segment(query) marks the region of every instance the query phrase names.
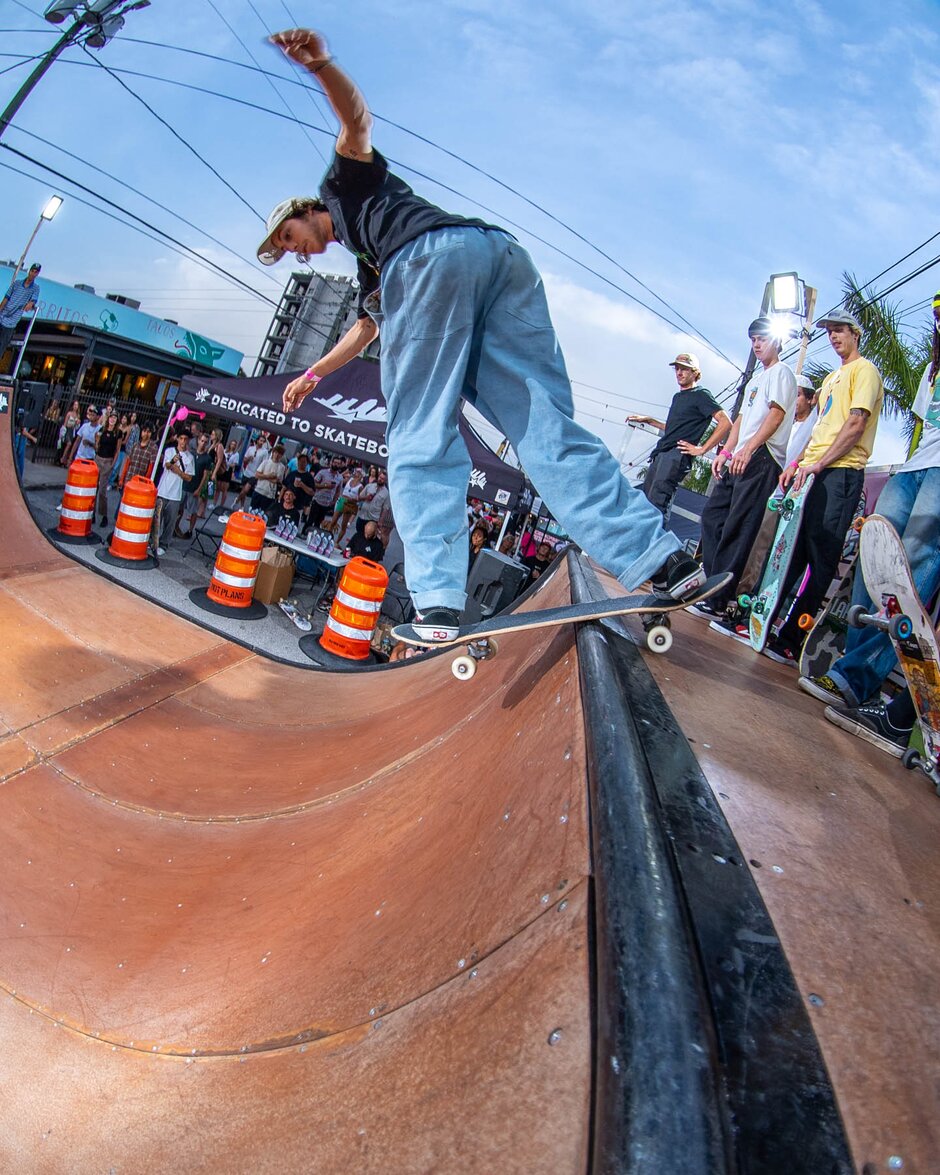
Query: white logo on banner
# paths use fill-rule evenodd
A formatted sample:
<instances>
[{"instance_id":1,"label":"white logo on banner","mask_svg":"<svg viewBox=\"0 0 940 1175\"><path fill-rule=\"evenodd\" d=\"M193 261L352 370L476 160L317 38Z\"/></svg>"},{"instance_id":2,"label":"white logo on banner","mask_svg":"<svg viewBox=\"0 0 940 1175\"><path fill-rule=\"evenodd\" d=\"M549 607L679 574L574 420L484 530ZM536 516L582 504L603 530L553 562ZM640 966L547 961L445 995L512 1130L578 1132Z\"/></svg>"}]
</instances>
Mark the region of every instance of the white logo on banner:
<instances>
[{"instance_id":1,"label":"white logo on banner","mask_svg":"<svg viewBox=\"0 0 940 1175\"><path fill-rule=\"evenodd\" d=\"M485 472L474 468L472 471L469 483L470 487L482 489L486 486L487 480Z\"/></svg>"},{"instance_id":2,"label":"white logo on banner","mask_svg":"<svg viewBox=\"0 0 940 1175\"><path fill-rule=\"evenodd\" d=\"M356 398L344 398L339 393L329 398L314 398L316 402L328 409L331 415L348 423L356 421L386 423L387 419L387 411L385 405L374 399L369 399L360 403Z\"/></svg>"},{"instance_id":3,"label":"white logo on banner","mask_svg":"<svg viewBox=\"0 0 940 1175\"><path fill-rule=\"evenodd\" d=\"M495 501L497 505L504 505L509 503L511 495L508 490L498 490L495 496Z\"/></svg>"},{"instance_id":4,"label":"white logo on banner","mask_svg":"<svg viewBox=\"0 0 940 1175\"><path fill-rule=\"evenodd\" d=\"M209 390L204 387L199 389L196 394L195 398L198 403L204 403L209 397Z\"/></svg>"}]
</instances>

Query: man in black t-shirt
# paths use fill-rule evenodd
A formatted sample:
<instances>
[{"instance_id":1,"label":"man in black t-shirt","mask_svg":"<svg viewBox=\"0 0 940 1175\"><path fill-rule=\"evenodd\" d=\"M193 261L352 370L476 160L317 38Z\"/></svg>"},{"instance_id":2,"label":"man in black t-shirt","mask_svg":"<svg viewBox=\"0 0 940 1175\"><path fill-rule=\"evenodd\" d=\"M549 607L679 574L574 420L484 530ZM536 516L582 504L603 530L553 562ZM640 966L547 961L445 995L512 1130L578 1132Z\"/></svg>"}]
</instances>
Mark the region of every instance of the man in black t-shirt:
<instances>
[{"instance_id":1,"label":"man in black t-shirt","mask_svg":"<svg viewBox=\"0 0 940 1175\"><path fill-rule=\"evenodd\" d=\"M731 421L708 390L699 385L701 373L697 356L682 352L671 362L679 388L673 399L665 422L643 415L630 415L625 420L650 424L664 434L650 454L650 465L644 481L643 490L650 502L659 509L667 521L677 488L691 469L693 457L702 455L723 440L730 430ZM706 442L700 443L711 419L715 421L716 427Z\"/></svg>"},{"instance_id":2,"label":"man in black t-shirt","mask_svg":"<svg viewBox=\"0 0 940 1175\"><path fill-rule=\"evenodd\" d=\"M372 145L372 117L359 87L334 63L322 34L297 28L271 37L284 54L316 77L340 123L335 154L317 196L284 200L271 211L257 255L264 264L274 264L289 251L305 259L339 242L358 258L359 317L337 344L284 390L284 411L293 412L319 381L356 356L382 331L382 389L387 403L390 499L405 548L408 583L418 614L413 627L422 639L439 642L455 635L466 598L468 548L464 502L473 465L459 431L461 399L470 401L505 434L551 512L568 534L631 591L651 577L656 590L681 601L705 582L702 569L663 528L661 515L622 477L616 460L603 442L575 422L571 386L550 318L542 280L526 251L500 227L446 212L414 193Z\"/></svg>"}]
</instances>

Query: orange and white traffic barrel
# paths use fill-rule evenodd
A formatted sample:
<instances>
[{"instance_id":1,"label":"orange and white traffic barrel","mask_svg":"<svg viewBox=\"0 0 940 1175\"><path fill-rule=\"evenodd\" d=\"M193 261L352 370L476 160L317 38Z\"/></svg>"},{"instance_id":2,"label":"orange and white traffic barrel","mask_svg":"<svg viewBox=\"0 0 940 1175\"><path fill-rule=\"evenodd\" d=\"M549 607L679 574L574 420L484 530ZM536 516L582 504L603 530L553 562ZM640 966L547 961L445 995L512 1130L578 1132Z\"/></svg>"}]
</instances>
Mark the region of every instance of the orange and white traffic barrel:
<instances>
[{"instance_id":1,"label":"orange and white traffic barrel","mask_svg":"<svg viewBox=\"0 0 940 1175\"><path fill-rule=\"evenodd\" d=\"M75 539L86 538L91 534L97 492L99 472L95 460L76 459L69 467L61 505L60 518L57 529L61 534Z\"/></svg>"},{"instance_id":2,"label":"orange and white traffic barrel","mask_svg":"<svg viewBox=\"0 0 940 1175\"><path fill-rule=\"evenodd\" d=\"M135 475L125 483L108 553L113 557L130 561L141 561L147 558L149 539L157 496L156 486L151 479Z\"/></svg>"},{"instance_id":3,"label":"orange and white traffic barrel","mask_svg":"<svg viewBox=\"0 0 940 1175\"><path fill-rule=\"evenodd\" d=\"M248 609L251 605L267 526L260 516L242 512L231 513L223 535L206 595L213 604L234 609Z\"/></svg>"},{"instance_id":4,"label":"orange and white traffic barrel","mask_svg":"<svg viewBox=\"0 0 940 1175\"><path fill-rule=\"evenodd\" d=\"M382 565L361 557L354 557L345 567L319 643L328 652L350 660L364 660L370 656L371 644L389 579L387 572Z\"/></svg>"}]
</instances>

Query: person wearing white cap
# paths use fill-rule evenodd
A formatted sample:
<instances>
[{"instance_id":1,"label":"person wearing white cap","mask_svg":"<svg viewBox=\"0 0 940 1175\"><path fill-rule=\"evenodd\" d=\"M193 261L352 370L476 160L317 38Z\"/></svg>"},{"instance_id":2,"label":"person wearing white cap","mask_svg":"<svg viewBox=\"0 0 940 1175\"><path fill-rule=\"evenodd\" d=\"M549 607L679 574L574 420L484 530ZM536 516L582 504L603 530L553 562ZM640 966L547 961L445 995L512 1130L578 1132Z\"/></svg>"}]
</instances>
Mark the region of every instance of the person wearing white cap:
<instances>
[{"instance_id":1,"label":"person wearing white cap","mask_svg":"<svg viewBox=\"0 0 940 1175\"><path fill-rule=\"evenodd\" d=\"M714 487L702 513L702 560L709 573L732 572L731 583L714 596L690 610L708 619L724 616L725 609L737 594L737 585L761 525L768 499L782 471L796 404L796 379L793 371L779 360L779 343L766 316L752 321L747 332L759 366L745 387L742 409L734 421L727 443L713 460Z\"/></svg>"},{"instance_id":2,"label":"person wearing white cap","mask_svg":"<svg viewBox=\"0 0 940 1175\"><path fill-rule=\"evenodd\" d=\"M443 211L415 194L372 145L372 118L359 87L334 62L322 34L297 28L274 35L271 41L318 80L340 123L336 152L316 197L281 202L270 214L257 256L271 265L289 251L306 258L339 241L359 259L360 317L338 344L284 390L284 411L292 413L320 380L354 357L382 331L382 387L388 410L389 481L393 510L405 546L408 583L418 614L413 627L425 641L444 640L456 634L466 596L468 553L465 501L472 463L458 428L461 398L471 402L506 435L547 506L568 534L631 591L652 577L656 590L681 600L704 582L702 569L663 527L661 515L621 476L618 463L605 444L574 421L571 387L549 315L542 281L526 251L502 228Z\"/></svg>"},{"instance_id":3,"label":"person wearing white cap","mask_svg":"<svg viewBox=\"0 0 940 1175\"><path fill-rule=\"evenodd\" d=\"M780 596L781 604L810 567L809 575L800 597L800 607L794 609L777 634L769 639L764 651L769 658L785 663L796 661L805 635L799 626L800 614L816 615L839 565L847 529L855 516L864 482L864 471L871 454L883 402L883 382L877 367L859 353L862 329L856 317L845 311L837 311L817 320L816 327L823 327L842 364L825 378L820 390L820 415L802 457L790 460L779 481L784 490L792 483L798 489L811 474L815 477L803 506L803 518Z\"/></svg>"},{"instance_id":4,"label":"person wearing white cap","mask_svg":"<svg viewBox=\"0 0 940 1175\"><path fill-rule=\"evenodd\" d=\"M647 415L629 414L625 420L649 424L664 433L650 454L650 463L643 485L643 491L651 503L668 519L678 486L690 471L695 456L700 456L725 439L731 427L730 419L708 390L700 385L701 373L699 360L693 353L678 354L669 365L673 367L679 390L673 397L665 422ZM716 426L710 437L703 442L703 435L713 419Z\"/></svg>"}]
</instances>

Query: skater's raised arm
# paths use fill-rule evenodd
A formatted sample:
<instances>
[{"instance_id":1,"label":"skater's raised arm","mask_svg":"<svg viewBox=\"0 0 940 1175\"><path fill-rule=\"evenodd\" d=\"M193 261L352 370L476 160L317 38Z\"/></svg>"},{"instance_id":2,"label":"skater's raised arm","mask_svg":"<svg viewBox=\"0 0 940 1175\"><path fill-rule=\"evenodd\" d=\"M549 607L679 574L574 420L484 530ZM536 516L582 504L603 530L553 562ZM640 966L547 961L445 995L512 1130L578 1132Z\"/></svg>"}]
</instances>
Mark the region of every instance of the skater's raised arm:
<instances>
[{"instance_id":1,"label":"skater's raised arm","mask_svg":"<svg viewBox=\"0 0 940 1175\"><path fill-rule=\"evenodd\" d=\"M333 348L316 361L309 370L288 384L283 394L283 409L287 412L297 409L305 398L313 391L320 379L338 369L359 355L378 334L378 327L371 318L359 318L347 332L341 337Z\"/></svg>"},{"instance_id":2,"label":"skater's raised arm","mask_svg":"<svg viewBox=\"0 0 940 1175\"><path fill-rule=\"evenodd\" d=\"M303 67L317 78L340 124L336 147L337 154L357 160L371 161L372 154L371 136L373 121L364 97L356 84L333 60L324 36L316 31L307 29L292 29L273 34L270 39L287 57Z\"/></svg>"}]
</instances>

